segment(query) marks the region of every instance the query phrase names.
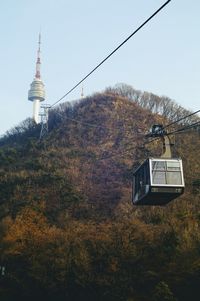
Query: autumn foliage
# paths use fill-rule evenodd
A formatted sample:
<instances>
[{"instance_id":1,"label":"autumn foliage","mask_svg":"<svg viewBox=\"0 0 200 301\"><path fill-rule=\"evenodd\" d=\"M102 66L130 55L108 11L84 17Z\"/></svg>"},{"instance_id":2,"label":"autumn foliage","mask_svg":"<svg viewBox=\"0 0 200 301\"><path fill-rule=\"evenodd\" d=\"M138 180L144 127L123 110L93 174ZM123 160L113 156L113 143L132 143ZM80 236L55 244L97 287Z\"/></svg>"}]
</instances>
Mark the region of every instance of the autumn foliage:
<instances>
[{"instance_id":1,"label":"autumn foliage","mask_svg":"<svg viewBox=\"0 0 200 301\"><path fill-rule=\"evenodd\" d=\"M151 126L156 123L167 124L174 116L173 108L177 109L174 103L152 95L142 94L123 85L114 89L108 88L105 93L97 94L77 102L72 105L66 103L50 112L49 127L49 134L44 141L38 143L39 128L28 119L0 140L0 296L0 300L63 300L76 301L80 300L131 301L197 301L200 297L199 289L200 277L200 227L199 180L200 159L198 155L199 146L199 133L195 130L177 136L173 154L183 158L186 187L185 195L164 207L134 207L131 203L131 183L133 167L147 157L160 155L161 149L160 143L147 144L145 136ZM158 111L165 107L165 115ZM151 102L144 101L149 98Z\"/></svg>"}]
</instances>

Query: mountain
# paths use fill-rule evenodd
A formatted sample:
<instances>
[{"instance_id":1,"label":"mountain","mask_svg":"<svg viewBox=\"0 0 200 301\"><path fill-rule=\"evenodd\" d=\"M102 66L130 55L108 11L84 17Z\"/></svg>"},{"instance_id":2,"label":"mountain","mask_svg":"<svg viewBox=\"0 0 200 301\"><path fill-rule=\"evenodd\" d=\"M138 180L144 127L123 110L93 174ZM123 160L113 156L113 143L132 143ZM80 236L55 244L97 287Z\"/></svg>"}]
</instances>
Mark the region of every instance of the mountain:
<instances>
[{"instance_id":1,"label":"mountain","mask_svg":"<svg viewBox=\"0 0 200 301\"><path fill-rule=\"evenodd\" d=\"M121 85L78 101L73 104L65 103L50 111L49 120L49 135L42 141L38 140L40 128L28 119L5 135L0 141L0 230L1 236L0 273L5 266L5 274L0 279L1 286L0 297L5 300L39 298L46 300L155 300L191 300L191 293L194 300L199 300L198 286L200 265L198 247L200 242L199 195L199 176L200 159L198 155L199 137L196 129L176 136L176 142L173 150L174 156L183 158L186 186L186 190L183 196L164 207L134 207L131 203L131 185L133 168L148 156L160 156L162 149L161 141L150 142L145 136L153 124L168 124L188 112L165 97L161 98L150 93L135 90L125 85ZM182 123L174 125L168 130L186 126L185 119ZM187 123L196 121L194 115Z\"/></svg>"}]
</instances>

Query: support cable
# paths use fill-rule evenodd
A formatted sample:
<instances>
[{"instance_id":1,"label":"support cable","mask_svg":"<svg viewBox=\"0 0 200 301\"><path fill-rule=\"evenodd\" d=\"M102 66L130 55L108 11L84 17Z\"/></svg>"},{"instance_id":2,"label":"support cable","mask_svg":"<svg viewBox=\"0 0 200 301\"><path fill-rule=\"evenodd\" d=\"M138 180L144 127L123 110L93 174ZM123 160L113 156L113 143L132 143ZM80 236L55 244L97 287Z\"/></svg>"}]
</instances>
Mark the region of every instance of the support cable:
<instances>
[{"instance_id":1,"label":"support cable","mask_svg":"<svg viewBox=\"0 0 200 301\"><path fill-rule=\"evenodd\" d=\"M65 94L59 99L54 103L51 106L51 108L57 104L62 100L74 90L84 81L95 71L106 61L117 51L132 37L140 30L154 17L170 2L172 1L170 0L168 0L157 10L144 22L130 35L117 47L106 57L93 69L82 79L73 87Z\"/></svg>"},{"instance_id":2,"label":"support cable","mask_svg":"<svg viewBox=\"0 0 200 301\"><path fill-rule=\"evenodd\" d=\"M169 125L164 126L164 129L181 121L196 114L200 112L200 110L197 110L197 111L183 117L182 117L179 119L175 121L168 124Z\"/></svg>"}]
</instances>

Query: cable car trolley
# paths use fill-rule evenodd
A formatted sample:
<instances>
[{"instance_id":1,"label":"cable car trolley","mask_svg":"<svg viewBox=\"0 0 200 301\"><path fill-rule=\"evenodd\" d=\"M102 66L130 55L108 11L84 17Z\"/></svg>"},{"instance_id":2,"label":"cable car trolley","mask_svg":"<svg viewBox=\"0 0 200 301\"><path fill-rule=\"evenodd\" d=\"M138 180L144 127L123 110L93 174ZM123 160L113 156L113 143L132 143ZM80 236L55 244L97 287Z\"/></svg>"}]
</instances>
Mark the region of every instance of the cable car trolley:
<instances>
[{"instance_id":1,"label":"cable car trolley","mask_svg":"<svg viewBox=\"0 0 200 301\"><path fill-rule=\"evenodd\" d=\"M182 160L178 158L172 158L171 155L170 141L169 138L165 132L162 125L154 125L151 132L150 137L161 137L163 141L163 145L164 151L163 155L159 158L149 158L144 161L134 172L133 177L133 185L132 198L133 204L138 205L164 205L183 194L185 185L184 182Z\"/></svg>"}]
</instances>

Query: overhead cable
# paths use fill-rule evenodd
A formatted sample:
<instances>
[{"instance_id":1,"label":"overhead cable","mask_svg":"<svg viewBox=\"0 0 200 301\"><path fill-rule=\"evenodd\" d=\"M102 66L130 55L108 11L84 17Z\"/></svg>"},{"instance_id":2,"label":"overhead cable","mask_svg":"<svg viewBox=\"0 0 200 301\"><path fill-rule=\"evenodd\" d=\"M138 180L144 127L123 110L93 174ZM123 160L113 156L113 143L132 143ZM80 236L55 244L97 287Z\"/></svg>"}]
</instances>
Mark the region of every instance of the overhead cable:
<instances>
[{"instance_id":1,"label":"overhead cable","mask_svg":"<svg viewBox=\"0 0 200 301\"><path fill-rule=\"evenodd\" d=\"M154 17L170 2L172 1L170 0L168 0L157 10L144 22L130 35L118 46L106 57L93 69L82 79L73 87L65 94L59 99L54 103L51 106L51 108L57 104L62 100L74 90L84 81L95 71L106 61L120 48L143 27Z\"/></svg>"},{"instance_id":2,"label":"overhead cable","mask_svg":"<svg viewBox=\"0 0 200 301\"><path fill-rule=\"evenodd\" d=\"M170 135L185 132L183 131L189 130L196 127L200 126L200 121L199 121L197 122L196 122L190 125L184 127L180 129L175 130L167 134L168 135Z\"/></svg>"},{"instance_id":3,"label":"overhead cable","mask_svg":"<svg viewBox=\"0 0 200 301\"><path fill-rule=\"evenodd\" d=\"M164 126L164 129L181 121L188 118L189 117L190 117L200 112L200 110L197 110L197 111L183 117L182 117L179 119L175 121L168 124L169 125Z\"/></svg>"},{"instance_id":4,"label":"overhead cable","mask_svg":"<svg viewBox=\"0 0 200 301\"><path fill-rule=\"evenodd\" d=\"M166 134L165 135L169 136L175 134L184 133L186 131L196 127L200 126L200 121L194 123L179 129L173 131ZM154 137L154 138L148 141L147 141L144 143L145 145L153 142L161 138L159 137Z\"/></svg>"}]
</instances>

